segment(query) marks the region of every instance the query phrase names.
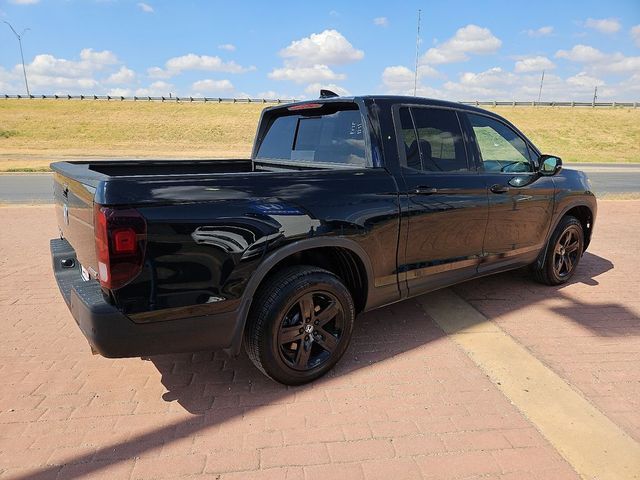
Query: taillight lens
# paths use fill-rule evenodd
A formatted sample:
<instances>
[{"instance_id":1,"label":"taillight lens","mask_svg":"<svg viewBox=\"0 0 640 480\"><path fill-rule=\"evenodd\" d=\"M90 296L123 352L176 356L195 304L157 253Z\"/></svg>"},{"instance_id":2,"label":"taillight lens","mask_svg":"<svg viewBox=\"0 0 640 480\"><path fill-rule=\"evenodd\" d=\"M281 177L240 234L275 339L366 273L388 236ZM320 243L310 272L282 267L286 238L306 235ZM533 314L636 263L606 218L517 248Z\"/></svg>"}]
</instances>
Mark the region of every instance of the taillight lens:
<instances>
[{"instance_id":1,"label":"taillight lens","mask_svg":"<svg viewBox=\"0 0 640 480\"><path fill-rule=\"evenodd\" d=\"M127 284L141 272L146 244L146 222L140 213L134 209L117 209L94 204L94 228L99 280L104 287L111 289L117 289Z\"/></svg>"}]
</instances>

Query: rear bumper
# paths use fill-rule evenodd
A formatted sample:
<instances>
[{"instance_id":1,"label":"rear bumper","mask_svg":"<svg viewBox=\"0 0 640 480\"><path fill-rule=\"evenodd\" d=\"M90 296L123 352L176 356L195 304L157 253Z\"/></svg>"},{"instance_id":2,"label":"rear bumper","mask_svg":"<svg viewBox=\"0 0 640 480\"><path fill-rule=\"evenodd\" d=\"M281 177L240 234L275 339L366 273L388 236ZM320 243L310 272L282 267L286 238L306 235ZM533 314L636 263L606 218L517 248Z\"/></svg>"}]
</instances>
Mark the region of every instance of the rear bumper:
<instances>
[{"instance_id":1,"label":"rear bumper","mask_svg":"<svg viewBox=\"0 0 640 480\"><path fill-rule=\"evenodd\" d=\"M83 282L73 247L65 239L51 239L50 246L54 274L59 288L77 324L93 349L103 356L111 358L133 357L204 350L230 349L242 325L237 310L221 314L183 319L141 324L134 322L115 307L106 301L99 283L93 280ZM61 261L73 259L74 267L64 268Z\"/></svg>"}]
</instances>

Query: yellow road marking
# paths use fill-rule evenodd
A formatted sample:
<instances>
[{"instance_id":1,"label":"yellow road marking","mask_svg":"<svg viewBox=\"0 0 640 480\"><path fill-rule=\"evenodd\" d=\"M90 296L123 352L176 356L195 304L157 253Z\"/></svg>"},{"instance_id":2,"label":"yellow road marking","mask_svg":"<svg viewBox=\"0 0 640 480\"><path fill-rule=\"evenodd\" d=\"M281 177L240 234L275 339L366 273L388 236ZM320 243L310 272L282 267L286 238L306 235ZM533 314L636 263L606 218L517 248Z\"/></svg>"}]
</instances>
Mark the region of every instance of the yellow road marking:
<instances>
[{"instance_id":1,"label":"yellow road marking","mask_svg":"<svg viewBox=\"0 0 640 480\"><path fill-rule=\"evenodd\" d=\"M467 354L489 377L492 381L535 426L583 478L602 480L640 479L640 445L555 373L547 367L495 324L450 290L443 290L419 297L417 301L423 309Z\"/></svg>"}]
</instances>

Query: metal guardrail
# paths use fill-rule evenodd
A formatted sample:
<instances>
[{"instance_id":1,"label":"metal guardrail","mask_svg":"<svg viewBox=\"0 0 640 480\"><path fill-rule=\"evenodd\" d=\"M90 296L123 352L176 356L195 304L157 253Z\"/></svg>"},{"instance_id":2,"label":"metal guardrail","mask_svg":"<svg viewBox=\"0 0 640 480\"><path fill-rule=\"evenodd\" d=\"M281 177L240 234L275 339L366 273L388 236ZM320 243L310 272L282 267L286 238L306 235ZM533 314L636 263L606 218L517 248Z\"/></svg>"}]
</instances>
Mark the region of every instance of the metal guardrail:
<instances>
[{"instance_id":1,"label":"metal guardrail","mask_svg":"<svg viewBox=\"0 0 640 480\"><path fill-rule=\"evenodd\" d=\"M458 102L466 105L485 106L525 106L558 107L618 107L637 108L640 102L588 102L566 101L545 102L529 101L528 102L522 101L466 101L464 102Z\"/></svg>"},{"instance_id":2,"label":"metal guardrail","mask_svg":"<svg viewBox=\"0 0 640 480\"><path fill-rule=\"evenodd\" d=\"M149 102L153 101L166 102L182 102L225 103L273 103L278 104L295 102L295 99L262 99L240 98L204 97L182 97L172 96L168 97L162 96L136 96L130 97L106 95L16 95L0 94L0 99L42 99L65 100L90 100L113 101L130 101Z\"/></svg>"},{"instance_id":3,"label":"metal guardrail","mask_svg":"<svg viewBox=\"0 0 640 480\"><path fill-rule=\"evenodd\" d=\"M0 94L0 99L43 99L66 100L91 100L114 101L134 101L184 102L221 103L255 103L276 104L297 102L297 99L266 99L207 97L147 96L135 96L131 97L103 95L16 95ZM541 102L533 101L464 101L460 104L479 106L501 106L564 107L614 107L637 108L640 102L588 102L566 101Z\"/></svg>"}]
</instances>

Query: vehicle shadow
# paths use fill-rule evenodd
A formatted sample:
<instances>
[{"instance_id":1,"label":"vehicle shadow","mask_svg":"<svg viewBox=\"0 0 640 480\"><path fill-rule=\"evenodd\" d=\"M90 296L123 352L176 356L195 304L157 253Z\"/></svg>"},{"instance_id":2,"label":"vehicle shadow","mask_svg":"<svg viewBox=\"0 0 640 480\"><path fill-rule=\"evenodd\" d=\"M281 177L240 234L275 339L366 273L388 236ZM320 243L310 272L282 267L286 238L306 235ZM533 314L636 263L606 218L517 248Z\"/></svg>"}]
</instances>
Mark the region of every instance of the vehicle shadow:
<instances>
[{"instance_id":1,"label":"vehicle shadow","mask_svg":"<svg viewBox=\"0 0 640 480\"><path fill-rule=\"evenodd\" d=\"M179 411L189 413L188 417L130 438L126 441L74 458L73 463L82 464L83 468L65 472L64 479L85 477L128 458L138 457L151 450L165 446L231 422L235 425L246 416L265 406L293 402L294 397L304 395L308 392L329 387L332 382L349 375L365 375L376 376L379 364L431 342L443 339L447 336L425 314L416 302L409 300L362 315L358 318L351 344L340 363L324 377L309 385L294 388L281 385L263 376L243 353L236 358L229 358L221 352L204 352L156 356L149 358L161 375L161 382L167 391L161 398L166 402L175 402ZM554 311L604 336L629 335L640 335L640 319L622 305L614 302L598 303L577 300L563 291L570 285L581 283L595 287L599 285L598 277L612 269L614 265L608 260L588 252L584 257L577 273L567 286L548 287L534 283L525 269L505 273L468 282L453 288L459 295L476 304L489 321L497 315L533 306L538 302L554 297L564 300L562 305L553 307ZM18 478L27 479L57 478L61 466L52 466ZM482 303L497 300L505 300L503 311L496 313L483 311ZM127 456L118 458L109 455L115 450L127 452Z\"/></svg>"},{"instance_id":2,"label":"vehicle shadow","mask_svg":"<svg viewBox=\"0 0 640 480\"><path fill-rule=\"evenodd\" d=\"M237 358L229 358L224 353L202 352L190 354L153 356L150 360L161 374L161 382L168 391L162 396L165 401L175 401L187 411L195 415L208 414L220 408L229 409L239 405L240 410L280 401L284 397L295 393L302 394L307 390L319 389L338 378L389 359L410 350L442 338L446 335L431 321L427 318L415 302L402 302L358 317L349 349L338 364L327 375L307 386L287 387L265 377L251 362L243 350Z\"/></svg>"},{"instance_id":3,"label":"vehicle shadow","mask_svg":"<svg viewBox=\"0 0 640 480\"><path fill-rule=\"evenodd\" d=\"M613 262L586 251L573 278L562 286L544 286L532 282L528 269L520 269L493 276L475 280L453 287L454 291L463 298L472 303L489 318L534 306L546 300L553 300L553 304L548 306L549 310L562 316L602 337L629 336L640 336L640 317L621 303L613 301L600 302L596 300L602 296L597 287L601 284L597 278L615 268ZM580 293L569 293L571 285L582 284L592 288L583 289ZM604 294L608 299L615 296L608 292Z\"/></svg>"}]
</instances>

